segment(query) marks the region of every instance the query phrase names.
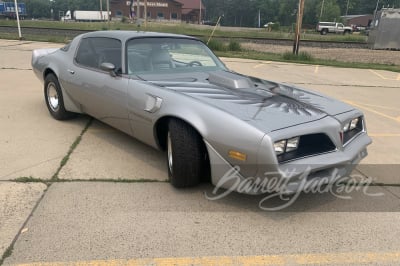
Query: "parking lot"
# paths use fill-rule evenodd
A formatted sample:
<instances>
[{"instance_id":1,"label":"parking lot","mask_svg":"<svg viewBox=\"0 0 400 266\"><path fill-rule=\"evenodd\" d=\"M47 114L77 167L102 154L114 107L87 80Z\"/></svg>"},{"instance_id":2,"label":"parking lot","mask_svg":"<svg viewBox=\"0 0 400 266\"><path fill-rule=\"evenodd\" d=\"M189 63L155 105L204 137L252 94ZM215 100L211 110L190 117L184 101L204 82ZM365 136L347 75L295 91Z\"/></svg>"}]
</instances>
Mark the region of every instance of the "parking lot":
<instances>
[{"instance_id":1,"label":"parking lot","mask_svg":"<svg viewBox=\"0 0 400 266\"><path fill-rule=\"evenodd\" d=\"M275 81L294 84L320 92L346 102L360 109L365 113L368 131L373 140L368 157L362 161L356 172L374 180L375 185L369 188L368 195L361 190L351 193L351 199L341 199L332 195L302 195L292 207L283 212L267 212L257 208L263 196L250 196L233 193L224 199L213 201L204 196L214 188L206 183L194 189L175 190L167 182L165 155L85 115L69 121L60 122L51 118L45 105L42 85L31 70L30 59L32 49L61 46L57 44L0 40L0 257L6 253L4 264L51 265L95 265L213 265L244 264L259 265L360 264L383 265L400 264L400 170L400 74L388 71L351 69L227 58L222 59L230 69L241 73Z\"/></svg>"}]
</instances>

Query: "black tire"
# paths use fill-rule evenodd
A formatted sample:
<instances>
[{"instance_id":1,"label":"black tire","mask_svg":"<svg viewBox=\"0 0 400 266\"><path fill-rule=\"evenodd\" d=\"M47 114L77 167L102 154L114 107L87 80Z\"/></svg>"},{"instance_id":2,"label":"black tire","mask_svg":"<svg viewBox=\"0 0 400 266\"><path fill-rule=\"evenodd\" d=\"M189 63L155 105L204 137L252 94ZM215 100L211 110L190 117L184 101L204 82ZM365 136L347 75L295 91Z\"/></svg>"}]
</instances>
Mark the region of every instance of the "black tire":
<instances>
[{"instance_id":1,"label":"black tire","mask_svg":"<svg viewBox=\"0 0 400 266\"><path fill-rule=\"evenodd\" d=\"M343 35L351 34L349 33L351 32L347 30L345 31L344 31Z\"/></svg>"},{"instance_id":2,"label":"black tire","mask_svg":"<svg viewBox=\"0 0 400 266\"><path fill-rule=\"evenodd\" d=\"M204 143L201 137L196 130L186 123L180 120L169 120L168 128L167 143L167 162L169 179L172 185L177 188L192 187L198 185L203 178L205 178L208 173L209 165L209 161Z\"/></svg>"},{"instance_id":3,"label":"black tire","mask_svg":"<svg viewBox=\"0 0 400 266\"><path fill-rule=\"evenodd\" d=\"M322 35L326 35L328 32L328 30L326 29L322 29L321 34Z\"/></svg>"},{"instance_id":4,"label":"black tire","mask_svg":"<svg viewBox=\"0 0 400 266\"><path fill-rule=\"evenodd\" d=\"M59 83L57 77L53 74L48 74L45 79L44 88L44 94L47 107L51 116L57 120L64 120L69 119L75 116L76 114L65 110L63 99L62 91Z\"/></svg>"}]
</instances>

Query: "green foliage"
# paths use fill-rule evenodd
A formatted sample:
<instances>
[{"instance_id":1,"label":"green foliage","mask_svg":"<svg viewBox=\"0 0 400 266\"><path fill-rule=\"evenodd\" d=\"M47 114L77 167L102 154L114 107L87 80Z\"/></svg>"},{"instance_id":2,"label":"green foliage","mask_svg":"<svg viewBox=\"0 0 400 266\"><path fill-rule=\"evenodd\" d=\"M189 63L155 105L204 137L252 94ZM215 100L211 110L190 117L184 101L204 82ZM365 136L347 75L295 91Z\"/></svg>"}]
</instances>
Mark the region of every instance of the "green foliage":
<instances>
[{"instance_id":1,"label":"green foliage","mask_svg":"<svg viewBox=\"0 0 400 266\"><path fill-rule=\"evenodd\" d=\"M238 52L243 50L240 43L238 41L234 40L229 40L231 41L227 44L221 41L216 39L212 39L208 44L208 46L211 50L215 51L226 52L232 52L230 51Z\"/></svg>"},{"instance_id":2,"label":"green foliage","mask_svg":"<svg viewBox=\"0 0 400 266\"><path fill-rule=\"evenodd\" d=\"M32 18L50 18L51 14L51 3L50 1L36 0L30 0L26 1L26 8L28 16Z\"/></svg>"},{"instance_id":3,"label":"green foliage","mask_svg":"<svg viewBox=\"0 0 400 266\"><path fill-rule=\"evenodd\" d=\"M294 61L309 62L314 61L314 60L313 56L309 53L305 52L301 52L297 55L296 55L291 52L285 52L282 56L283 59L287 61Z\"/></svg>"},{"instance_id":4,"label":"green foliage","mask_svg":"<svg viewBox=\"0 0 400 266\"><path fill-rule=\"evenodd\" d=\"M125 23L129 21L129 18L125 16L123 16L121 20L122 23Z\"/></svg>"},{"instance_id":5,"label":"green foliage","mask_svg":"<svg viewBox=\"0 0 400 266\"><path fill-rule=\"evenodd\" d=\"M261 16L261 25L271 22L279 22L281 26L289 26L295 23L298 6L298 0L203 0L206 7L206 15L205 20L216 21L220 15L224 15L221 24L225 26L258 27L258 17L259 11ZM341 16L346 14L346 11L349 15L366 14L373 14L377 1L375 0L325 0L321 19L320 19L322 0L305 0L304 24L314 25L320 20L338 21ZM23 0L26 4L28 16L35 18L51 18L51 9L53 9L53 18L58 20L60 12L79 10L100 10L100 0ZM400 7L400 0L379 0L379 10L383 7ZM102 0L102 9L104 12L106 5L106 0Z\"/></svg>"},{"instance_id":6,"label":"green foliage","mask_svg":"<svg viewBox=\"0 0 400 266\"><path fill-rule=\"evenodd\" d=\"M208 44L207 44L210 49L214 51L227 51L228 49L226 45L222 42L218 40L214 39L211 39Z\"/></svg>"},{"instance_id":7,"label":"green foliage","mask_svg":"<svg viewBox=\"0 0 400 266\"><path fill-rule=\"evenodd\" d=\"M280 29L280 24L281 23L277 22L270 25L272 31L279 31Z\"/></svg>"},{"instance_id":8,"label":"green foliage","mask_svg":"<svg viewBox=\"0 0 400 266\"><path fill-rule=\"evenodd\" d=\"M206 13L207 15L205 19L210 21L217 20L220 15L224 15L221 23L225 26L238 26L253 27L258 26L258 14L260 11L261 19L261 25L271 22L279 22L281 26L289 26L295 23L299 0L249 0L245 1L241 0L202 0L207 8ZM376 6L377 0L325 0L321 19L320 17L321 11L322 0L306 0L303 22L305 24L314 25L320 20L339 21L340 16L346 15L346 11L348 15L368 14L373 14ZM390 6L400 8L400 0L379 0L379 9Z\"/></svg>"},{"instance_id":9,"label":"green foliage","mask_svg":"<svg viewBox=\"0 0 400 266\"><path fill-rule=\"evenodd\" d=\"M262 38L285 39L293 40L293 34L289 33L292 27L280 26L280 30L268 32L266 29L259 29L257 30L244 28L239 30L227 31L218 29L215 31L214 38L217 39L221 37L225 39L246 38ZM180 24L168 25L162 22L149 22L146 28L142 27L141 30L146 31L182 34L203 37L203 41L207 41L211 33L212 28L206 29L200 28L194 25L184 23ZM59 21L29 20L23 20L20 24L24 27L55 28L53 29L76 29L92 31L103 30L108 30L108 23L99 23L81 22L77 23L73 22L65 23ZM368 37L361 35L351 34L347 35L337 34L332 34L323 36L314 31L314 26L312 29L302 34L301 39L304 40L329 41L350 42L348 41L366 43ZM110 30L132 30L136 29L135 24L116 22L114 21L110 23ZM16 28L17 24L15 20L0 20L0 26L12 26ZM43 35L31 36L30 37L37 41L42 40L44 41L49 39L49 36ZM57 42L65 42L65 35L52 36L57 39ZM24 37L30 33L23 33ZM7 36L4 33L0 35Z\"/></svg>"},{"instance_id":10,"label":"green foliage","mask_svg":"<svg viewBox=\"0 0 400 266\"><path fill-rule=\"evenodd\" d=\"M320 2L317 6L317 12L318 10L322 11L322 15L321 17L321 11L317 16L319 20L320 21L339 21L341 14L340 6L338 5L336 0L325 0L324 2ZM322 3L324 3L323 7Z\"/></svg>"},{"instance_id":11,"label":"green foliage","mask_svg":"<svg viewBox=\"0 0 400 266\"><path fill-rule=\"evenodd\" d=\"M241 45L238 41L232 40L231 39L228 45L228 50L231 51L241 51L242 49Z\"/></svg>"}]
</instances>

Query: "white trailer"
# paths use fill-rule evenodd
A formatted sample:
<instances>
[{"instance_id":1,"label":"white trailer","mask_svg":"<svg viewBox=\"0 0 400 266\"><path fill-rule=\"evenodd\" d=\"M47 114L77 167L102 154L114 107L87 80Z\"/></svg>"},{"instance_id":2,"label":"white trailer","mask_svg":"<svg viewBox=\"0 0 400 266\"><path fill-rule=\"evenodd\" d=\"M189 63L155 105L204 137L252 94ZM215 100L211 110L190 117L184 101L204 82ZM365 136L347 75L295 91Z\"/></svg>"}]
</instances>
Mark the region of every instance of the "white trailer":
<instances>
[{"instance_id":1,"label":"white trailer","mask_svg":"<svg viewBox=\"0 0 400 266\"><path fill-rule=\"evenodd\" d=\"M70 15L72 15L71 11L67 11L65 16L61 17L62 22L63 21L69 21L74 19L76 21L107 21L109 16L109 14L107 14L107 11L87 11L77 10L73 12L73 17Z\"/></svg>"}]
</instances>

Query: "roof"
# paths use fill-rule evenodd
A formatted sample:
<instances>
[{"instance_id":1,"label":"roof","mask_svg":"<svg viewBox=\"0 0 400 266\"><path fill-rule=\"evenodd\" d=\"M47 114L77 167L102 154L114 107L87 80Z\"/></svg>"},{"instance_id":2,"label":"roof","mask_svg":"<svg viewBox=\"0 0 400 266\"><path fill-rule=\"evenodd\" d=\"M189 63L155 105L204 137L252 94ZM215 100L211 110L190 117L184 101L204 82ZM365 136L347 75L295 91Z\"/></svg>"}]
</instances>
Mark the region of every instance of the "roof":
<instances>
[{"instance_id":1,"label":"roof","mask_svg":"<svg viewBox=\"0 0 400 266\"><path fill-rule=\"evenodd\" d=\"M110 31L96 31L87 33L80 35L83 37L105 37L118 39L123 40L128 40L133 38L154 37L164 37L177 38L181 38L196 39L196 38L184 35L173 34L165 33L152 32L136 31L127 31L114 30Z\"/></svg>"},{"instance_id":2,"label":"roof","mask_svg":"<svg viewBox=\"0 0 400 266\"><path fill-rule=\"evenodd\" d=\"M351 15L341 16L342 18L349 19L357 18L362 17L370 17L374 15L371 14L365 14L361 15Z\"/></svg>"},{"instance_id":3,"label":"roof","mask_svg":"<svg viewBox=\"0 0 400 266\"><path fill-rule=\"evenodd\" d=\"M205 7L202 1L200 0L174 0L183 4L182 9L182 14L187 14L193 11L194 10L199 10L201 4L201 9L205 10Z\"/></svg>"}]
</instances>

